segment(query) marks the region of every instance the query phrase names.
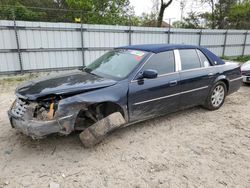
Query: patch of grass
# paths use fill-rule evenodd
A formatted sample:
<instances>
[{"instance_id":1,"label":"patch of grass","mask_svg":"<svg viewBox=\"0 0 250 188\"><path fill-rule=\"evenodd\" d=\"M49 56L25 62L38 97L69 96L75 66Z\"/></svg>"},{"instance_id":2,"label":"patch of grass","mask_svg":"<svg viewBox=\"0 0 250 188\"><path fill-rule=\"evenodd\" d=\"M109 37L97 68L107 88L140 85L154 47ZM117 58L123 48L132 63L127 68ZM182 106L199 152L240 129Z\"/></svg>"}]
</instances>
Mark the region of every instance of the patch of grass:
<instances>
[{"instance_id":1,"label":"patch of grass","mask_svg":"<svg viewBox=\"0 0 250 188\"><path fill-rule=\"evenodd\" d=\"M248 56L243 56L229 57L226 56L220 57L225 60L235 61L243 63L245 63L245 62L250 60L250 55L246 55Z\"/></svg>"},{"instance_id":2,"label":"patch of grass","mask_svg":"<svg viewBox=\"0 0 250 188\"><path fill-rule=\"evenodd\" d=\"M25 75L9 76L4 77L0 78L1 81L8 82L21 82L36 78L38 77L38 75L32 74L25 74Z\"/></svg>"}]
</instances>

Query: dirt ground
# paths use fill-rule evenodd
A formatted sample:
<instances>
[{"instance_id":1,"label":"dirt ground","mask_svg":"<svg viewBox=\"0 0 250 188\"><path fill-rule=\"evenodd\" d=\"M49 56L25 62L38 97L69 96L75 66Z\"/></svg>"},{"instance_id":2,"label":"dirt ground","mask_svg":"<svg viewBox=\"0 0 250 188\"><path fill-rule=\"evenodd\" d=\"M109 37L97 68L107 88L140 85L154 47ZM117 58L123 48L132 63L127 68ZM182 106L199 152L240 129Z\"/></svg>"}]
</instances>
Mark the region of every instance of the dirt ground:
<instances>
[{"instance_id":1,"label":"dirt ground","mask_svg":"<svg viewBox=\"0 0 250 188\"><path fill-rule=\"evenodd\" d=\"M223 107L217 111L208 111L198 107L127 127L116 131L100 144L92 149L86 149L82 146L77 133L67 136L50 136L42 140L33 140L11 128L6 113L14 98L14 89L18 82L9 82L1 81L0 90L0 187L49 187L50 183L57 183L62 187L137 187L250 187L250 86L244 86L236 93L228 96Z\"/></svg>"}]
</instances>

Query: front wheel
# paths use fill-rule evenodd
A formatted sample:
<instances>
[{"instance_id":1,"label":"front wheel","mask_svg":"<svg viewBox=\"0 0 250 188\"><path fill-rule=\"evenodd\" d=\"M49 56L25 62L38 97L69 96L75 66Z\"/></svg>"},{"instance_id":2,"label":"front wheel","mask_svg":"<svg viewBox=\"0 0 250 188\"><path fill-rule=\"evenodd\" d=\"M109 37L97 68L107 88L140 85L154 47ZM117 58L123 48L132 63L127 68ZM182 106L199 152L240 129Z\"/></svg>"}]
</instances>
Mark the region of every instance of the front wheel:
<instances>
[{"instance_id":1,"label":"front wheel","mask_svg":"<svg viewBox=\"0 0 250 188\"><path fill-rule=\"evenodd\" d=\"M205 103L204 107L210 110L216 110L220 108L223 104L226 96L227 91L226 86L224 82L219 81L213 86Z\"/></svg>"}]
</instances>

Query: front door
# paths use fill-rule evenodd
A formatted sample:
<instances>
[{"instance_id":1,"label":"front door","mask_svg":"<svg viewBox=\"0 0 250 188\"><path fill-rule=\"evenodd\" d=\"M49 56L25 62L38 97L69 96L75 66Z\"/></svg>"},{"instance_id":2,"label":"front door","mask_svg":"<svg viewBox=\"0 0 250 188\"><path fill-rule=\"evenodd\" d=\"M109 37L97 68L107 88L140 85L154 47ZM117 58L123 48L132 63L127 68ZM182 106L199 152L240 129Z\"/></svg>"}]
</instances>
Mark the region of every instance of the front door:
<instances>
[{"instance_id":1,"label":"front door","mask_svg":"<svg viewBox=\"0 0 250 188\"><path fill-rule=\"evenodd\" d=\"M158 74L157 78L149 79L144 79L132 80L129 84L129 93L128 98L130 122L145 119L163 114L172 112L177 110L179 106L179 97L180 87L179 83L180 79L179 72L176 71L175 60L173 51L166 51L158 54L154 54L141 69L139 73L143 72L145 70L150 69L157 70Z\"/></svg>"}]
</instances>

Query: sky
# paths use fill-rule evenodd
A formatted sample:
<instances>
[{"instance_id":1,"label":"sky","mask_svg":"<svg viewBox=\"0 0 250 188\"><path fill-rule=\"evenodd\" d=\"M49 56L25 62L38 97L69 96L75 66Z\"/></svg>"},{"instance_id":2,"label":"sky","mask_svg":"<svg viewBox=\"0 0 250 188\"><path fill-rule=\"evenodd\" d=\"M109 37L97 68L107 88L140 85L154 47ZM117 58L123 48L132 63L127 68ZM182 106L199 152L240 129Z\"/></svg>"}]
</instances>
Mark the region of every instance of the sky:
<instances>
[{"instance_id":1,"label":"sky","mask_svg":"<svg viewBox=\"0 0 250 188\"><path fill-rule=\"evenodd\" d=\"M173 0L172 4L168 7L165 10L164 16L164 20L168 22L168 20L170 17L172 22L174 21L181 20L181 16L180 1L182 0ZM140 16L143 12L150 13L153 5L152 0L130 0L131 5L134 6L135 14L138 16ZM210 11L210 9L208 5L201 5L198 1L188 0L183 0L186 1L186 5L183 12L183 16L186 16L188 12L189 12L192 10L196 12L201 12ZM166 2L168 1L166 0L165 0Z\"/></svg>"}]
</instances>

